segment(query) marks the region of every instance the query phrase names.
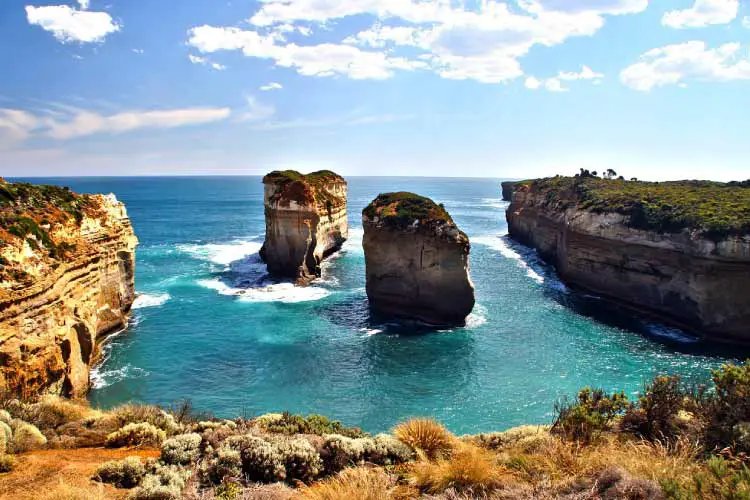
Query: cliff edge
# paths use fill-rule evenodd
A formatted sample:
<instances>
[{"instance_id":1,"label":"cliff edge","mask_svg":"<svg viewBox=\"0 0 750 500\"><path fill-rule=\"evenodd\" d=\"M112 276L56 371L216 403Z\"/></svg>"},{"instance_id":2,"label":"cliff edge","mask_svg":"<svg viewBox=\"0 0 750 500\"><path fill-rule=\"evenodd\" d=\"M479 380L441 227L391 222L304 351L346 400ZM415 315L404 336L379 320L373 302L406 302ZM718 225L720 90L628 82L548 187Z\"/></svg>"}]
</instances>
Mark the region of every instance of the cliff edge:
<instances>
[{"instance_id":1,"label":"cliff edge","mask_svg":"<svg viewBox=\"0 0 750 500\"><path fill-rule=\"evenodd\" d=\"M469 276L470 239L456 225L446 210L429 199L412 193L382 193L363 210L364 237L363 242L366 264L366 286L371 308L394 316L414 319L437 325L463 325L474 305L474 287Z\"/></svg>"},{"instance_id":2,"label":"cliff edge","mask_svg":"<svg viewBox=\"0 0 750 500\"><path fill-rule=\"evenodd\" d=\"M78 397L84 395L90 388L89 369L99 358L98 344L105 334L124 327L135 296L134 277L136 239L124 206L112 195L78 195L62 187L11 183L0 180L0 391L22 397L46 392Z\"/></svg>"},{"instance_id":3,"label":"cliff edge","mask_svg":"<svg viewBox=\"0 0 750 500\"><path fill-rule=\"evenodd\" d=\"M657 317L707 338L736 342L750 342L750 188L743 183L726 184L698 181L655 183L580 177L556 177L525 182L517 187L506 216L511 237L538 250L544 259L554 264L564 281Z\"/></svg>"},{"instance_id":4,"label":"cliff edge","mask_svg":"<svg viewBox=\"0 0 750 500\"><path fill-rule=\"evenodd\" d=\"M305 284L321 275L320 263L328 256L339 249L348 236L347 203L347 184L344 178L330 171L322 171L304 175L294 171L275 171L263 177L266 227L266 238L259 255L267 265L270 274L277 277L295 279L298 284Z\"/></svg>"}]
</instances>

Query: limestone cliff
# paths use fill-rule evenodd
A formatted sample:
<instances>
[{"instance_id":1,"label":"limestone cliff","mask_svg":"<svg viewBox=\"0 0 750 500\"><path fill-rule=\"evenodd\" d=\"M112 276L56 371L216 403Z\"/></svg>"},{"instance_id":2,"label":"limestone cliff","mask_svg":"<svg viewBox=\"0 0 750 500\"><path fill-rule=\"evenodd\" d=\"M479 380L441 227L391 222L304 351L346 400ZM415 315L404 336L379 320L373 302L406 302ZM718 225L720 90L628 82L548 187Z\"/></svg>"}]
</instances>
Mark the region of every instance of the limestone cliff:
<instances>
[{"instance_id":1,"label":"limestone cliff","mask_svg":"<svg viewBox=\"0 0 750 500\"><path fill-rule=\"evenodd\" d=\"M504 201L512 201L513 193L518 182L509 181L501 182L502 193L502 197Z\"/></svg>"},{"instance_id":2,"label":"limestone cliff","mask_svg":"<svg viewBox=\"0 0 750 500\"><path fill-rule=\"evenodd\" d=\"M750 342L750 209L750 189L710 183L634 183L618 180L554 178L525 183L517 188L506 215L510 236L537 249L543 258L554 264L564 281L657 317L705 337L725 341Z\"/></svg>"},{"instance_id":3,"label":"limestone cliff","mask_svg":"<svg viewBox=\"0 0 750 500\"><path fill-rule=\"evenodd\" d=\"M125 327L128 312L134 300L134 273L136 240L124 206L112 195L77 195L65 188L8 183L0 179L0 392L21 396L27 396L48 392L77 397L85 394L90 387L89 370L99 356L99 345L106 333Z\"/></svg>"},{"instance_id":4,"label":"limestone cliff","mask_svg":"<svg viewBox=\"0 0 750 500\"><path fill-rule=\"evenodd\" d=\"M474 287L469 275L469 261L470 245L468 237L458 228L444 208L431 200L412 193L390 193L379 195L363 212L364 238L363 242L366 264L366 290L372 309L394 316L414 319L437 325L463 325L474 306Z\"/></svg>"},{"instance_id":5,"label":"limestone cliff","mask_svg":"<svg viewBox=\"0 0 750 500\"><path fill-rule=\"evenodd\" d=\"M263 178L266 228L265 241L260 254L272 276L295 279L298 284L306 284L321 275L321 263L325 258L339 249L348 236L347 203L347 184L343 177L329 171L322 171L304 175L294 171L274 171Z\"/></svg>"}]
</instances>

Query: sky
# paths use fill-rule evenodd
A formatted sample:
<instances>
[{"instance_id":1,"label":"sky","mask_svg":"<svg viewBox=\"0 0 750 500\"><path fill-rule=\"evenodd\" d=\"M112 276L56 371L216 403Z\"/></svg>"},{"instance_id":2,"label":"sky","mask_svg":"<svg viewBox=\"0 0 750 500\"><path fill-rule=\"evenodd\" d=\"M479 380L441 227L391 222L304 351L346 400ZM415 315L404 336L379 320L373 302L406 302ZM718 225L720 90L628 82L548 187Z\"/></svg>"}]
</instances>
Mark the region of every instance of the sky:
<instances>
[{"instance_id":1,"label":"sky","mask_svg":"<svg viewBox=\"0 0 750 500\"><path fill-rule=\"evenodd\" d=\"M146 175L261 175L273 169L291 168L306 172L326 168L345 174L524 178L612 168L628 178L659 180L686 178L733 180L750 178L750 5L744 0L233 0L108 0L38 1L1 0L0 19L0 176Z\"/></svg>"}]
</instances>

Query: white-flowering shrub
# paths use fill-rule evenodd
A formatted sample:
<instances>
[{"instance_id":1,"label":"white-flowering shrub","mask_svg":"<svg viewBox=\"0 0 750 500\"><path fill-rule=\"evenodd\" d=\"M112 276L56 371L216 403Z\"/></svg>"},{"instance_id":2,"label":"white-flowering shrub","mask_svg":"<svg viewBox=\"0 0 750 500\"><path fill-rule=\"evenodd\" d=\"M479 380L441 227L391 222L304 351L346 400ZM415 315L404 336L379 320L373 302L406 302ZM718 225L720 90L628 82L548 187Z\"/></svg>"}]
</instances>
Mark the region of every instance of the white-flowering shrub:
<instances>
[{"instance_id":1,"label":"white-flowering shrub","mask_svg":"<svg viewBox=\"0 0 750 500\"><path fill-rule=\"evenodd\" d=\"M105 463L98 468L95 474L94 479L104 483L113 484L119 488L132 488L138 485L142 480L146 474L146 467L138 457L128 457L121 461L110 461Z\"/></svg>"},{"instance_id":2,"label":"white-flowering shrub","mask_svg":"<svg viewBox=\"0 0 750 500\"><path fill-rule=\"evenodd\" d=\"M161 449L161 458L164 463L175 465L186 465L195 462L200 456L200 446L202 439L200 435L195 433L178 435L163 442Z\"/></svg>"},{"instance_id":3,"label":"white-flowering shrub","mask_svg":"<svg viewBox=\"0 0 750 500\"><path fill-rule=\"evenodd\" d=\"M166 432L157 428L153 425L145 422L141 423L132 423L108 435L105 442L105 446L111 448L116 448L128 446L138 446L142 445L159 446L166 439Z\"/></svg>"}]
</instances>

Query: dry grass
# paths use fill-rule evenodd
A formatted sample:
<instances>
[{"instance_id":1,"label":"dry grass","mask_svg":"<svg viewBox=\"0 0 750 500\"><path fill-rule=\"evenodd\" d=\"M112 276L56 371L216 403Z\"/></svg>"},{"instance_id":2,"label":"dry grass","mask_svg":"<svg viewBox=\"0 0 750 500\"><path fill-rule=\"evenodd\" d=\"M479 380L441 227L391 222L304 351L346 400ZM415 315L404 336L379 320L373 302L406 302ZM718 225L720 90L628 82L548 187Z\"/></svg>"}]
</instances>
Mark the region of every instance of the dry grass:
<instances>
[{"instance_id":1,"label":"dry grass","mask_svg":"<svg viewBox=\"0 0 750 500\"><path fill-rule=\"evenodd\" d=\"M414 418L396 426L393 431L395 437L412 448L427 459L434 459L448 455L457 443L457 438L444 427L433 419Z\"/></svg>"},{"instance_id":2,"label":"dry grass","mask_svg":"<svg viewBox=\"0 0 750 500\"><path fill-rule=\"evenodd\" d=\"M93 485L89 487L79 487L60 482L58 485L48 492L37 497L41 500L107 500L114 497L107 495L102 485Z\"/></svg>"},{"instance_id":3,"label":"dry grass","mask_svg":"<svg viewBox=\"0 0 750 500\"><path fill-rule=\"evenodd\" d=\"M305 499L322 500L388 500L394 498L395 485L393 479L381 469L371 468L353 468L346 469L334 477L317 483L301 491L300 497Z\"/></svg>"},{"instance_id":4,"label":"dry grass","mask_svg":"<svg viewBox=\"0 0 750 500\"><path fill-rule=\"evenodd\" d=\"M489 451L471 444L461 444L457 446L449 458L439 458L436 462L420 461L413 466L411 474L411 481L418 489L431 493L440 493L449 489L479 493L491 491L499 486L503 477L509 477L502 468L497 465L495 455Z\"/></svg>"}]
</instances>

